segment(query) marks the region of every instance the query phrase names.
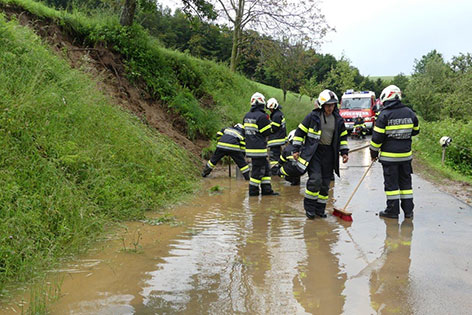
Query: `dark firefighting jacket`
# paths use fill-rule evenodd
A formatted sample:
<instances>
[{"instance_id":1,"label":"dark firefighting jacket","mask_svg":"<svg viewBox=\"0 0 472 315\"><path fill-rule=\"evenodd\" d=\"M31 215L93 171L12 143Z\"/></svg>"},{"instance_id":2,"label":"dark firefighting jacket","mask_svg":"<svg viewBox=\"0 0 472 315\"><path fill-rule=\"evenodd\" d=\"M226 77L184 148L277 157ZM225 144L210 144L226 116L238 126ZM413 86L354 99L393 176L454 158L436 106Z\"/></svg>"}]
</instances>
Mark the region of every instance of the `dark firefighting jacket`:
<instances>
[{"instance_id":1,"label":"dark firefighting jacket","mask_svg":"<svg viewBox=\"0 0 472 315\"><path fill-rule=\"evenodd\" d=\"M281 146L285 144L286 132L286 127L285 118L282 112L283 111L280 111L279 107L271 113L270 117L272 126L272 133L268 138L268 147L279 146Z\"/></svg>"},{"instance_id":2,"label":"dark firefighting jacket","mask_svg":"<svg viewBox=\"0 0 472 315\"><path fill-rule=\"evenodd\" d=\"M303 171L302 173L297 166L297 161L293 158L293 153L298 152L298 148L295 147L292 143L288 143L282 151L282 152L279 158L278 162L281 166L280 170L282 174L286 176L297 177L303 175Z\"/></svg>"},{"instance_id":3,"label":"dark firefighting jacket","mask_svg":"<svg viewBox=\"0 0 472 315\"><path fill-rule=\"evenodd\" d=\"M228 150L232 151L245 152L245 145L246 147L244 136L244 132L242 128L236 127L227 127L229 128L224 128L217 132L217 148Z\"/></svg>"},{"instance_id":4,"label":"dark firefighting jacket","mask_svg":"<svg viewBox=\"0 0 472 315\"><path fill-rule=\"evenodd\" d=\"M264 105L256 105L251 107L251 109L245 116L243 120L244 130L244 134L246 141L246 156L252 158L267 157L267 143L266 139L272 132L272 126L268 116L264 110Z\"/></svg>"},{"instance_id":5,"label":"dark firefighting jacket","mask_svg":"<svg viewBox=\"0 0 472 315\"><path fill-rule=\"evenodd\" d=\"M411 142L411 138L419 133L419 129L418 118L412 110L397 100L385 102L385 105L379 115L373 130L372 139L370 143L370 151L373 158L378 157L382 163L398 163L412 160Z\"/></svg>"},{"instance_id":6,"label":"dark firefighting jacket","mask_svg":"<svg viewBox=\"0 0 472 315\"><path fill-rule=\"evenodd\" d=\"M300 151L300 155L297 161L297 167L303 172L304 172L317 149L321 135L321 121L323 114L323 109L315 109L309 113L299 125L296 131L293 141L294 146ZM339 161L338 154L347 155L349 151L347 139L347 133L343 119L340 115L336 106L333 113L335 120L335 128L332 143L334 155L334 170L339 177Z\"/></svg>"}]
</instances>

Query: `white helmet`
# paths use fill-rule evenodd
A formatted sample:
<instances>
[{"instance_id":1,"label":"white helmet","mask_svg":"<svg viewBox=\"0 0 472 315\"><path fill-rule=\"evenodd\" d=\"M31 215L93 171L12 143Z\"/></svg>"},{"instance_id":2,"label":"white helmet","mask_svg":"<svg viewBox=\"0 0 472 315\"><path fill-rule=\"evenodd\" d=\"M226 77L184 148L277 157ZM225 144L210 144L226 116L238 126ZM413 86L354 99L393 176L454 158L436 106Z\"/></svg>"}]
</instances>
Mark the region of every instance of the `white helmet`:
<instances>
[{"instance_id":1,"label":"white helmet","mask_svg":"<svg viewBox=\"0 0 472 315\"><path fill-rule=\"evenodd\" d=\"M445 147L449 146L452 141L452 139L451 138L447 136L443 136L440 140L439 142L441 146Z\"/></svg>"},{"instance_id":2,"label":"white helmet","mask_svg":"<svg viewBox=\"0 0 472 315\"><path fill-rule=\"evenodd\" d=\"M295 134L296 130L294 129L295 130L291 130L288 135L287 137L287 141L289 142L293 142L292 141L295 136Z\"/></svg>"},{"instance_id":3,"label":"white helmet","mask_svg":"<svg viewBox=\"0 0 472 315\"><path fill-rule=\"evenodd\" d=\"M279 106L279 105L276 99L274 98L270 98L267 103L267 107L268 109L272 109L274 110L278 108Z\"/></svg>"},{"instance_id":4,"label":"white helmet","mask_svg":"<svg viewBox=\"0 0 472 315\"><path fill-rule=\"evenodd\" d=\"M243 125L240 123L238 123L234 125L234 128L238 128L243 129Z\"/></svg>"},{"instance_id":5,"label":"white helmet","mask_svg":"<svg viewBox=\"0 0 472 315\"><path fill-rule=\"evenodd\" d=\"M319 96L315 102L315 106L316 105L321 109L324 104L338 104L338 98L335 93L330 90L326 89L320 93Z\"/></svg>"},{"instance_id":6,"label":"white helmet","mask_svg":"<svg viewBox=\"0 0 472 315\"><path fill-rule=\"evenodd\" d=\"M254 105L260 104L258 105L266 105L266 103L264 95L258 92L257 92L253 94L251 98L251 103L252 107Z\"/></svg>"},{"instance_id":7,"label":"white helmet","mask_svg":"<svg viewBox=\"0 0 472 315\"><path fill-rule=\"evenodd\" d=\"M380 100L381 104L384 104L384 102L389 101L397 100L401 100L401 91L397 86L393 85L389 85L384 89L383 90L380 95Z\"/></svg>"}]
</instances>

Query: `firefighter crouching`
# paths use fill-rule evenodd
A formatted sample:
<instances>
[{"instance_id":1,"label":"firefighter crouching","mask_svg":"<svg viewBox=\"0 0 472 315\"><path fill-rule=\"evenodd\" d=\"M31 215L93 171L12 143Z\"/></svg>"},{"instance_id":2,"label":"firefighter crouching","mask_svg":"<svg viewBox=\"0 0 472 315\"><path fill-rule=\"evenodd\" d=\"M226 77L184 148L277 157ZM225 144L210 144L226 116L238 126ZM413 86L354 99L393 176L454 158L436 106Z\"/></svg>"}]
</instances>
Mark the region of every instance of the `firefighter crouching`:
<instances>
[{"instance_id":1,"label":"firefighter crouching","mask_svg":"<svg viewBox=\"0 0 472 315\"><path fill-rule=\"evenodd\" d=\"M271 111L270 118L272 126L272 134L269 135L268 140L268 146L270 150L270 159L271 175L278 175L278 162L281 152L281 147L285 144L286 138L286 129L285 118L280 106L275 98L270 98L267 103L267 108Z\"/></svg>"},{"instance_id":2,"label":"firefighter crouching","mask_svg":"<svg viewBox=\"0 0 472 315\"><path fill-rule=\"evenodd\" d=\"M328 199L329 187L332 176L334 170L339 177L339 153L343 158L343 163L347 163L349 150L347 140L347 132L345 128L344 121L340 115L337 107L338 99L334 92L329 90L325 90L320 93L318 98L315 103L315 109L307 115L297 128L293 142L297 152L293 154L300 172L308 171L309 178L307 182L305 193L304 204L306 215L309 219L314 219L316 215L323 218L326 217L325 210Z\"/></svg>"},{"instance_id":3,"label":"firefighter crouching","mask_svg":"<svg viewBox=\"0 0 472 315\"><path fill-rule=\"evenodd\" d=\"M271 186L270 167L267 157L267 143L266 138L272 133L271 122L264 110L266 104L265 97L260 93L255 93L251 98L251 109L245 116L243 120L246 145L246 156L252 159L252 167L249 185L249 196L258 196L260 192L264 195L278 195L278 193L274 192Z\"/></svg>"},{"instance_id":4,"label":"firefighter crouching","mask_svg":"<svg viewBox=\"0 0 472 315\"><path fill-rule=\"evenodd\" d=\"M396 85L390 85L383 90L380 96L380 100L383 106L375 125L373 131L372 139L370 145L370 151L372 160L378 159L383 166L384 186L387 202L387 208L383 211L379 212L379 216L391 218L398 218L400 210L400 202L406 218L412 218L414 209L412 183L411 179L412 169L411 163L412 159L411 142L411 137L417 135L419 132L418 120L414 112L408 107L401 103L401 91Z\"/></svg>"},{"instance_id":5,"label":"firefighter crouching","mask_svg":"<svg viewBox=\"0 0 472 315\"><path fill-rule=\"evenodd\" d=\"M233 127L224 128L220 131L217 132L217 140L218 140L215 152L205 166L202 172L202 176L205 177L209 175L218 162L225 156L230 156L239 168L245 179L245 180L249 180L249 167L244 157L245 147L243 125L238 123Z\"/></svg>"},{"instance_id":6,"label":"firefighter crouching","mask_svg":"<svg viewBox=\"0 0 472 315\"><path fill-rule=\"evenodd\" d=\"M366 126L364 120L362 116L358 116L355 120L353 128L354 131L356 131L358 137L364 139L366 135Z\"/></svg>"},{"instance_id":7,"label":"firefighter crouching","mask_svg":"<svg viewBox=\"0 0 472 315\"><path fill-rule=\"evenodd\" d=\"M295 135L296 130L292 130L289 134L287 138L287 144L280 155L278 165L280 166L278 169L278 175L284 177L285 180L291 183L291 185L300 185L300 179L301 175L303 175L297 167L297 161L294 159L293 154L297 150L293 144L293 139Z\"/></svg>"}]
</instances>

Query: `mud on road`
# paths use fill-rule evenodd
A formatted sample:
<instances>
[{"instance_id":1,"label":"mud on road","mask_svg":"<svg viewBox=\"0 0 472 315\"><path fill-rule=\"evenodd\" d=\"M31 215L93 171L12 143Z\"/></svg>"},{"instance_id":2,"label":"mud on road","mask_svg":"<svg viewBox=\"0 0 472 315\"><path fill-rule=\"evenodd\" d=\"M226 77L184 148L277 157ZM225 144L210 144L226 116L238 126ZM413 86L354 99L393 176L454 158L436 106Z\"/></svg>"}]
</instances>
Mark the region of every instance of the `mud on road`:
<instances>
[{"instance_id":1,"label":"mud on road","mask_svg":"<svg viewBox=\"0 0 472 315\"><path fill-rule=\"evenodd\" d=\"M436 186L414 174L413 181L416 208L414 220L381 219L376 214L385 204L381 166L376 162L350 204L354 222L348 223L330 215L327 219L306 220L303 210L304 179L300 187L286 185L282 180L274 179L274 188L282 194L277 197L247 197L247 183L213 174L203 182L204 188L189 203L175 208L176 224L155 226L145 223L128 223L126 232L100 245L87 255L54 272L63 279L61 296L51 307L52 314L230 314L234 313L275 314L469 314L472 307L471 233L472 229L472 208L451 195L439 191ZM333 201L342 207L370 161L367 150L352 153L348 164L342 166L341 179L337 178L330 193L332 197L327 209L332 209ZM216 186L220 188L220 192L209 191Z\"/></svg>"}]
</instances>

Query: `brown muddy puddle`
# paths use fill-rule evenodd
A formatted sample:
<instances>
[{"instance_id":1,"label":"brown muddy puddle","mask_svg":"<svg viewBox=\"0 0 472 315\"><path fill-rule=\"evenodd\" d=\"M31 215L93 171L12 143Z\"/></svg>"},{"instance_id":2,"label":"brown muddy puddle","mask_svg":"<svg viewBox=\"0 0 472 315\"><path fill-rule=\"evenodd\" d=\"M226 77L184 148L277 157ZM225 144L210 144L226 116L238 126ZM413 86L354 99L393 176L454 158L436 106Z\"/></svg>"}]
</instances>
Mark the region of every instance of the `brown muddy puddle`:
<instances>
[{"instance_id":1,"label":"brown muddy puddle","mask_svg":"<svg viewBox=\"0 0 472 315\"><path fill-rule=\"evenodd\" d=\"M417 176L413 177L416 208L414 220L382 220L375 214L385 206L381 165L376 163L349 206L355 222L347 223L331 215L326 219L306 220L303 209L304 178L300 187L289 186L279 179L273 180L275 189L282 194L277 197L247 197L247 182L221 177L204 179L205 189L186 204L178 207L172 212L179 224L157 226L141 223L128 223L126 231L109 241L99 245L86 256L68 264L54 274L62 276L61 296L50 308L51 314L230 314L239 313L262 314L443 314L470 314L472 307L472 208L450 196L439 191L431 184ZM332 193L338 206L343 206L369 162L367 149L352 154L349 163L342 166L341 179L337 178ZM223 189L221 193L211 194L209 188L216 185Z\"/></svg>"}]
</instances>

